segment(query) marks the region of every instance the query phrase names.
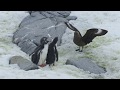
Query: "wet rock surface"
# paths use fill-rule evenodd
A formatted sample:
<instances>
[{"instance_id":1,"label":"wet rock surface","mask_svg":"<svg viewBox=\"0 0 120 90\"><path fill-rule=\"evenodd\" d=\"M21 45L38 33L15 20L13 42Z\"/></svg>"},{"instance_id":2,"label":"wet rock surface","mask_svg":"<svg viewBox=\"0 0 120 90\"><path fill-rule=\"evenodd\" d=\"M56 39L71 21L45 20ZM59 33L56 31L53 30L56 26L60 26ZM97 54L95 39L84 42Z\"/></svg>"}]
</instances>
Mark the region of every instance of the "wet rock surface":
<instances>
[{"instance_id":1,"label":"wet rock surface","mask_svg":"<svg viewBox=\"0 0 120 90\"><path fill-rule=\"evenodd\" d=\"M90 73L99 74L107 72L106 71L106 70L95 63L93 63L91 59L86 58L82 58L79 60L68 60L66 61L66 65L72 65L76 66L76 67L84 70L85 71L89 71Z\"/></svg>"},{"instance_id":2,"label":"wet rock surface","mask_svg":"<svg viewBox=\"0 0 120 90\"><path fill-rule=\"evenodd\" d=\"M30 61L20 56L14 56L10 58L9 63L10 64L17 64L20 68L21 69L26 70L24 71L32 70L39 69L39 67Z\"/></svg>"}]
</instances>

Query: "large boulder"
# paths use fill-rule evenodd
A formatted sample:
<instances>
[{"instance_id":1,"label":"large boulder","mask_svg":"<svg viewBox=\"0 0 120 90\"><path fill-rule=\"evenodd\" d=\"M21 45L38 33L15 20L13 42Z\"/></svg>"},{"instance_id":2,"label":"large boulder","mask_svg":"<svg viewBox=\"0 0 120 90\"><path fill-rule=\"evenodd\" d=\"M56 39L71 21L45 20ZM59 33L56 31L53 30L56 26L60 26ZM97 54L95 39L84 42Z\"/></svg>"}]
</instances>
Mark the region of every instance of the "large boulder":
<instances>
[{"instance_id":1,"label":"large boulder","mask_svg":"<svg viewBox=\"0 0 120 90\"><path fill-rule=\"evenodd\" d=\"M63 34L64 34L67 27L66 26L64 23L65 22L69 22L71 20L75 20L78 18L74 16L70 16L71 11L29 11L30 15L29 15L23 19L23 20L20 24L18 28L14 33L13 38L13 43L17 44L21 49L21 50L30 55L34 51L38 44L39 46L40 44L40 39L45 36L48 37L48 34L50 34L52 38L58 37L58 41L57 43L58 47L60 45L62 41L61 41Z\"/></svg>"},{"instance_id":2,"label":"large boulder","mask_svg":"<svg viewBox=\"0 0 120 90\"><path fill-rule=\"evenodd\" d=\"M83 69L85 71L89 71L90 73L99 74L104 73L107 71L105 69L96 64L97 63L92 62L92 60L87 58L82 58L79 60L67 60L66 63L68 65L73 65L78 68Z\"/></svg>"},{"instance_id":3,"label":"large boulder","mask_svg":"<svg viewBox=\"0 0 120 90\"><path fill-rule=\"evenodd\" d=\"M32 70L39 69L39 67L30 61L20 56L14 56L10 58L9 63L10 64L17 64L20 68L21 69L26 70L24 71Z\"/></svg>"}]
</instances>

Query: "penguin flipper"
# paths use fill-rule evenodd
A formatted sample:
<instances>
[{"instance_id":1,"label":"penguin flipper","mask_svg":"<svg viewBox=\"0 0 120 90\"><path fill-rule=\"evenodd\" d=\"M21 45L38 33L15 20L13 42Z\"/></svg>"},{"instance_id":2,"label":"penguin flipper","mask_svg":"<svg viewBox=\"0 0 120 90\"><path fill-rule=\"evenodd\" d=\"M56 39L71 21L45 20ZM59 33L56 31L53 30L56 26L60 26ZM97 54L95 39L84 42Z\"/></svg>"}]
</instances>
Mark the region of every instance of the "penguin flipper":
<instances>
[{"instance_id":1,"label":"penguin flipper","mask_svg":"<svg viewBox=\"0 0 120 90\"><path fill-rule=\"evenodd\" d=\"M36 52L38 53L34 53L31 58L31 61L35 64L37 65L39 61L40 57L40 52Z\"/></svg>"},{"instance_id":2,"label":"penguin flipper","mask_svg":"<svg viewBox=\"0 0 120 90\"><path fill-rule=\"evenodd\" d=\"M58 52L56 47L55 45L55 49L56 61L58 61Z\"/></svg>"}]
</instances>

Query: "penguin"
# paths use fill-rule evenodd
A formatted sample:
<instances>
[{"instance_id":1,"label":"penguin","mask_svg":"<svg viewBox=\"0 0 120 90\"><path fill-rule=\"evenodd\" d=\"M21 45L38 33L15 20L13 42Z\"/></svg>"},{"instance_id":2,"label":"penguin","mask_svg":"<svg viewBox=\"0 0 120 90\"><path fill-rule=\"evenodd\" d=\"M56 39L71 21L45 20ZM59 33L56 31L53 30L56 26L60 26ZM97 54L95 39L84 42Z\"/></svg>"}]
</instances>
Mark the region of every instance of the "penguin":
<instances>
[{"instance_id":1,"label":"penguin","mask_svg":"<svg viewBox=\"0 0 120 90\"><path fill-rule=\"evenodd\" d=\"M48 42L50 42L46 39L49 39L47 37L43 37L43 39L42 37L40 41L41 43L34 51L31 56L31 60L34 64L39 65L45 64L44 63L46 59L48 48Z\"/></svg>"},{"instance_id":2,"label":"penguin","mask_svg":"<svg viewBox=\"0 0 120 90\"><path fill-rule=\"evenodd\" d=\"M44 45L44 47L40 53L40 59L38 63L38 65L42 67L42 65L45 65L46 63L46 59L48 51L48 43Z\"/></svg>"},{"instance_id":3,"label":"penguin","mask_svg":"<svg viewBox=\"0 0 120 90\"><path fill-rule=\"evenodd\" d=\"M46 59L46 64L50 66L53 65L54 66L56 61L58 61L58 55L57 44L56 46L58 39L58 37L55 37L51 43L50 43L48 47L48 51Z\"/></svg>"}]
</instances>

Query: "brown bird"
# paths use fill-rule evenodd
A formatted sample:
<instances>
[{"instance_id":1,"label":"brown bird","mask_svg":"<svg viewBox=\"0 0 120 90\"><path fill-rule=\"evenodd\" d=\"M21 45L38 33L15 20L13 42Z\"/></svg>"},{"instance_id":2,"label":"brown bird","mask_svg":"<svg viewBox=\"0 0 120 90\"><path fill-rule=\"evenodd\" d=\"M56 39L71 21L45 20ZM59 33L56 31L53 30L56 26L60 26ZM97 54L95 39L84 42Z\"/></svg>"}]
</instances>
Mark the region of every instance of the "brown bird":
<instances>
[{"instance_id":1,"label":"brown bird","mask_svg":"<svg viewBox=\"0 0 120 90\"><path fill-rule=\"evenodd\" d=\"M81 52L83 51L83 47L91 42L92 42L93 39L97 36L101 36L105 35L108 31L103 29L94 28L88 29L84 36L82 36L78 29L77 29L72 25L69 23L65 23L69 29L73 30L74 32L74 36L73 41L78 47L79 45L79 49L75 50ZM81 46L82 48L80 51Z\"/></svg>"}]
</instances>

